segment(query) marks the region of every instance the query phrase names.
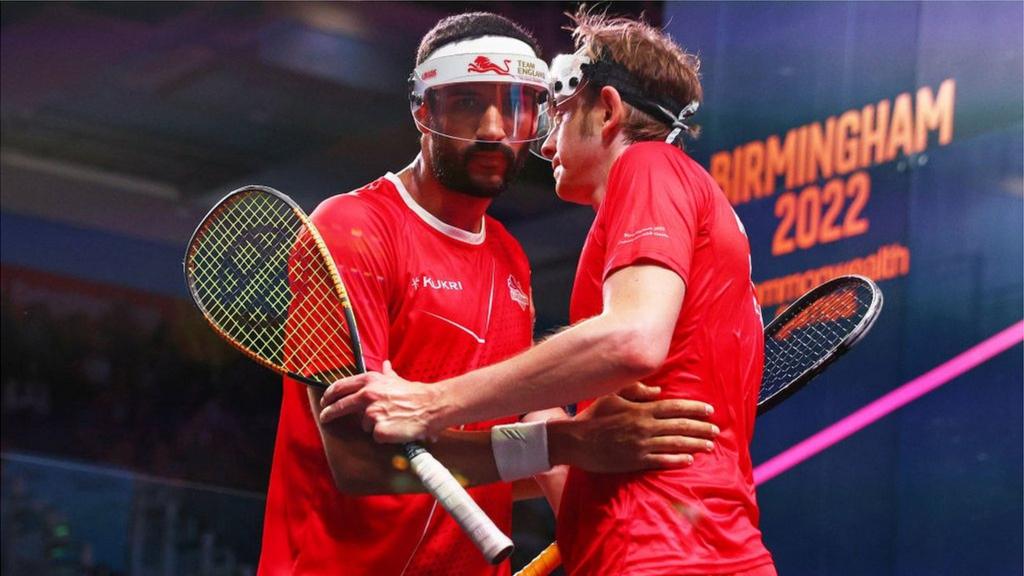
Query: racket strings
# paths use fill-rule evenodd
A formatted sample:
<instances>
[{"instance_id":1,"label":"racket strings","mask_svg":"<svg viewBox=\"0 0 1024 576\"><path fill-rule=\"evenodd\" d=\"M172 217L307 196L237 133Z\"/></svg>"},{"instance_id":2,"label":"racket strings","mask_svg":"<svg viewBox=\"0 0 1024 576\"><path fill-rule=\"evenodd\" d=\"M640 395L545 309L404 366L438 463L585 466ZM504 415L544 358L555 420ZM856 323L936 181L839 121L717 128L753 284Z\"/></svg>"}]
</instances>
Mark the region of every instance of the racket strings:
<instances>
[{"instance_id":1,"label":"racket strings","mask_svg":"<svg viewBox=\"0 0 1024 576\"><path fill-rule=\"evenodd\" d=\"M355 374L355 355L351 347L344 309L335 290L331 270L319 251L314 236L303 229L290 262L290 274L296 287L300 287L295 295L290 320L295 323L288 332L291 353L286 358L285 366L291 371L328 383L342 376Z\"/></svg>"},{"instance_id":2,"label":"racket strings","mask_svg":"<svg viewBox=\"0 0 1024 576\"><path fill-rule=\"evenodd\" d=\"M209 226L204 232L194 256L195 289L215 323L235 340L255 353L268 359L274 359L273 327L280 325L285 297L279 282L274 283L272 262L281 259L280 248L278 254L269 253L261 244L266 244L267 235L280 231L280 217L275 217L267 202L252 199L244 204L237 202L226 205L208 220Z\"/></svg>"},{"instance_id":3,"label":"racket strings","mask_svg":"<svg viewBox=\"0 0 1024 576\"><path fill-rule=\"evenodd\" d=\"M207 225L197 236L190 263L193 292L216 327L245 350L276 367L327 383L341 376L353 374L355 363L343 305L335 290L332 273L313 236L289 204L275 197L262 194L240 194L234 201L225 203L207 219Z\"/></svg>"},{"instance_id":4,"label":"racket strings","mask_svg":"<svg viewBox=\"0 0 1024 576\"><path fill-rule=\"evenodd\" d=\"M824 359L855 331L865 317L872 302L873 294L869 288L857 285L840 288L808 303L795 312L765 339L765 365L760 400L768 398L814 367Z\"/></svg>"}]
</instances>

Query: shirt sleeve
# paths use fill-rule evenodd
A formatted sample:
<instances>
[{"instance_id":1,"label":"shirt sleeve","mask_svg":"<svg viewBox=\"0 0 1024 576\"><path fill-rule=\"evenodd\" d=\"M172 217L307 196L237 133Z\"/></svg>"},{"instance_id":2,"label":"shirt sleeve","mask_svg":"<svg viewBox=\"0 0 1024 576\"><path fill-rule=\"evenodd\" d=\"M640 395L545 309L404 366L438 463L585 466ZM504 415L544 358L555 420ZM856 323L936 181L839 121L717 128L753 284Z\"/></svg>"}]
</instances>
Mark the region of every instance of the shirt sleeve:
<instances>
[{"instance_id":1,"label":"shirt sleeve","mask_svg":"<svg viewBox=\"0 0 1024 576\"><path fill-rule=\"evenodd\" d=\"M394 269L394 248L385 217L364 199L355 194L347 194L328 199L313 212L311 219L321 234L330 252L347 291L353 309L360 347L367 370L380 370L384 359L388 359L390 318L388 313Z\"/></svg>"},{"instance_id":2,"label":"shirt sleeve","mask_svg":"<svg viewBox=\"0 0 1024 576\"><path fill-rule=\"evenodd\" d=\"M603 280L620 268L641 263L653 263L674 271L688 284L692 255L700 232L702 207L705 203L701 197L701 187L696 185L683 162L671 156L679 150L664 149L660 146L652 149L645 147L638 150L627 150L610 173L607 191L598 216L605 231L606 247Z\"/></svg>"}]
</instances>

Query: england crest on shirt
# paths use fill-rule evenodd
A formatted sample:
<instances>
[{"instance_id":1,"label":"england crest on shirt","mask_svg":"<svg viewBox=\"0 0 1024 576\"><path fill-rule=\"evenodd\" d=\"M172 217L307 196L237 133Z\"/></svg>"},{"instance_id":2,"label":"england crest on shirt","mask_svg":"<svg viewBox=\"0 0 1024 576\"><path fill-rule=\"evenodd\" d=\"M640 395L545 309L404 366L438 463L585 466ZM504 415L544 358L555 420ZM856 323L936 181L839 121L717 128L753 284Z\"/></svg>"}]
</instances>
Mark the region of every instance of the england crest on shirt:
<instances>
[{"instance_id":1,"label":"england crest on shirt","mask_svg":"<svg viewBox=\"0 0 1024 576\"><path fill-rule=\"evenodd\" d=\"M522 288L521 285L515 277L510 274L507 280L507 284L509 289L510 298L525 311L529 305L529 298Z\"/></svg>"}]
</instances>

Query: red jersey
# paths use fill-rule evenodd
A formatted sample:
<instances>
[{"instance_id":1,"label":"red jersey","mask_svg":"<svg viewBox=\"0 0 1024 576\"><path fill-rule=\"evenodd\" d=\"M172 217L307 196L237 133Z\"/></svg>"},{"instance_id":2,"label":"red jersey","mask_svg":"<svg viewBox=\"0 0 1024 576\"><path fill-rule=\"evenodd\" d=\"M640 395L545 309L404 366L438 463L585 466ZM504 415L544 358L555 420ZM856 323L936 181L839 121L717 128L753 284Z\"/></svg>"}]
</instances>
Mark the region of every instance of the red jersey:
<instances>
[{"instance_id":1,"label":"red jersey","mask_svg":"<svg viewBox=\"0 0 1024 576\"><path fill-rule=\"evenodd\" d=\"M497 221L487 216L478 235L444 224L417 205L394 174L389 174L361 189L325 200L311 216L335 261L352 300L367 369L378 370L387 358L402 377L425 382L439 381L507 358L531 346L533 314L528 263L520 246ZM508 575L509 563L491 567L431 495L347 496L335 488L305 386L286 378L267 502L259 573L266 575L293 574L335 574L384 576L440 574ZM510 484L498 483L469 489L471 495L500 528L509 533L512 507ZM469 429L485 429L500 421L465 426Z\"/></svg>"},{"instance_id":2,"label":"red jersey","mask_svg":"<svg viewBox=\"0 0 1024 576\"><path fill-rule=\"evenodd\" d=\"M678 273L687 288L664 365L643 382L662 387L662 398L683 398L707 402L716 409L712 421L722 429L713 452L697 454L693 465L684 469L623 474L592 474L572 467L558 515L558 540L568 574L672 575L732 573L771 563L771 557L762 544L749 450L763 365L763 327L751 280L749 244L739 220L710 175L678 148L657 141L630 145L610 170L606 194L584 245L575 279L570 314L573 323L602 313L602 283L612 272L631 265L656 264Z\"/></svg>"}]
</instances>

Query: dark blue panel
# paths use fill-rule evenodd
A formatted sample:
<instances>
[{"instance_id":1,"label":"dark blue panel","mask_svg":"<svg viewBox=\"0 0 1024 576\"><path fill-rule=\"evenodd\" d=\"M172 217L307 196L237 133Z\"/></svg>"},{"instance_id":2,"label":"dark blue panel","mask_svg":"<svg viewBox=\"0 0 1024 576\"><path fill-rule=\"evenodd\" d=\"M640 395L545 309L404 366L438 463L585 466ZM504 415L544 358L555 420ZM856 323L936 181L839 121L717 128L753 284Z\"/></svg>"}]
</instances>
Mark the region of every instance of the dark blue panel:
<instances>
[{"instance_id":1,"label":"dark blue panel","mask_svg":"<svg viewBox=\"0 0 1024 576\"><path fill-rule=\"evenodd\" d=\"M933 85L950 76L957 80L957 139L965 139L984 132L1004 129L1020 123L1024 89L1021 76L1024 65L1024 48L1021 43L1021 24L1024 20L1024 2L930 2L922 5L919 32L920 37L917 69L919 85Z\"/></svg>"},{"instance_id":2,"label":"dark blue panel","mask_svg":"<svg viewBox=\"0 0 1024 576\"><path fill-rule=\"evenodd\" d=\"M5 212L0 214L0 237L2 241L2 262L66 276L97 282L102 282L164 295L187 297L182 268L185 247L148 241Z\"/></svg>"},{"instance_id":3,"label":"dark blue panel","mask_svg":"<svg viewBox=\"0 0 1024 576\"><path fill-rule=\"evenodd\" d=\"M899 519L896 545L900 552L894 574L909 576L928 574L1021 575L1022 509L1022 443L1021 424L1023 402L1020 371L1024 356L1018 346L907 407L900 415L899 451L896 507L890 514Z\"/></svg>"},{"instance_id":4,"label":"dark blue panel","mask_svg":"<svg viewBox=\"0 0 1024 576\"><path fill-rule=\"evenodd\" d=\"M781 223L775 209L783 188L736 206L751 239L755 282L865 256L888 244L900 243L910 250L909 275L881 281L887 305L873 333L855 350L797 396L759 420L752 453L759 463L1021 319L1024 314L1024 73L1024 3L882 3L667 3L664 17L673 36L702 58L706 102L695 119L705 130L690 152L710 169L711 156L838 115L908 93L917 110L917 89L927 87L934 95L948 78L956 82L952 140L941 145L934 130L924 151L867 167L872 192L862 214L870 223L866 233L782 255L772 255L772 240ZM764 535L782 574L1021 574L1022 535L1022 348L1018 347L959 377L759 488ZM822 181L795 186L796 192Z\"/></svg>"}]
</instances>

